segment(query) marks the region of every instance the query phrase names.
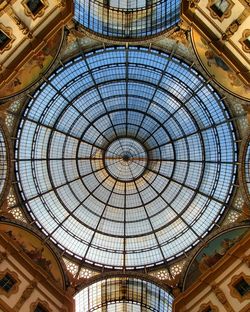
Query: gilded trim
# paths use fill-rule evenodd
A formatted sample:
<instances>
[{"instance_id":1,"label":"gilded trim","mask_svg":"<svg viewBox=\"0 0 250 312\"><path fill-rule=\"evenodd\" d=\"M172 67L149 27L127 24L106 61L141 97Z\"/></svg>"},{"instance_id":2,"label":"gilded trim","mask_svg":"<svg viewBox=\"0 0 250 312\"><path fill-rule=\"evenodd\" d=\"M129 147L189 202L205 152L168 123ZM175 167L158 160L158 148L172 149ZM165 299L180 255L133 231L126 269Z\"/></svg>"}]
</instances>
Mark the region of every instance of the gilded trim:
<instances>
[{"instance_id":1,"label":"gilded trim","mask_svg":"<svg viewBox=\"0 0 250 312\"><path fill-rule=\"evenodd\" d=\"M7 253L5 252L1 252L0 250L0 265L7 257Z\"/></svg>"},{"instance_id":2,"label":"gilded trim","mask_svg":"<svg viewBox=\"0 0 250 312\"><path fill-rule=\"evenodd\" d=\"M1 22L0 24L0 31L2 31L9 39L9 41L2 47L0 47L0 54L4 53L6 51L11 49L13 44L13 42L16 38L13 34L13 32L11 28L9 27L4 26Z\"/></svg>"},{"instance_id":3,"label":"gilded trim","mask_svg":"<svg viewBox=\"0 0 250 312\"><path fill-rule=\"evenodd\" d=\"M17 302L13 309L14 312L16 312L20 311L21 308L25 302L32 294L36 286L37 285L35 281L32 281L24 290L21 296Z\"/></svg>"},{"instance_id":4,"label":"gilded trim","mask_svg":"<svg viewBox=\"0 0 250 312\"><path fill-rule=\"evenodd\" d=\"M239 311L240 312L249 312L250 310L250 303L248 304L244 307L244 308Z\"/></svg>"},{"instance_id":5,"label":"gilded trim","mask_svg":"<svg viewBox=\"0 0 250 312\"><path fill-rule=\"evenodd\" d=\"M36 307L37 307L38 303L39 304L48 312L52 312L52 310L47 302L38 298L36 301L31 304L30 308L30 312L34 312Z\"/></svg>"},{"instance_id":6,"label":"gilded trim","mask_svg":"<svg viewBox=\"0 0 250 312\"><path fill-rule=\"evenodd\" d=\"M187 0L189 3L189 7L192 9L196 9L200 1L201 0Z\"/></svg>"},{"instance_id":7,"label":"gilded trim","mask_svg":"<svg viewBox=\"0 0 250 312\"><path fill-rule=\"evenodd\" d=\"M45 12L49 5L48 4L48 0L40 0L41 4L42 4L42 8L34 15L32 11L30 9L27 4L28 0L24 0L20 3L23 5L25 13L27 16L31 16L33 20L34 20L39 17L42 17L45 13Z\"/></svg>"},{"instance_id":8,"label":"gilded trim","mask_svg":"<svg viewBox=\"0 0 250 312\"><path fill-rule=\"evenodd\" d=\"M209 303L204 303L200 305L199 310L196 312L206 312L210 307L211 311L212 312L219 312L219 308L217 306L213 305L211 301L207 302Z\"/></svg>"},{"instance_id":9,"label":"gilded trim","mask_svg":"<svg viewBox=\"0 0 250 312\"><path fill-rule=\"evenodd\" d=\"M244 302L246 300L250 299L250 292L242 296L240 294L235 287L236 284L242 279L246 280L249 285L250 283L250 275L246 275L246 274L242 272L243 273L241 273L237 275L232 277L230 284L227 286L229 287L231 296L238 299L240 302Z\"/></svg>"},{"instance_id":10,"label":"gilded trim","mask_svg":"<svg viewBox=\"0 0 250 312\"><path fill-rule=\"evenodd\" d=\"M233 308L232 307L227 299L226 295L225 294L217 284L213 283L211 285L211 289L216 296L217 298L224 307L226 310L226 311L230 312L234 312Z\"/></svg>"},{"instance_id":11,"label":"gilded trim","mask_svg":"<svg viewBox=\"0 0 250 312\"><path fill-rule=\"evenodd\" d=\"M1 279L7 274L11 276L15 282L15 283L7 293L3 288L0 288L0 295L3 295L8 298L12 295L18 292L19 288L19 286L21 282L18 278L18 276L16 272L10 271L8 268L0 272L0 279Z\"/></svg>"},{"instance_id":12,"label":"gilded trim","mask_svg":"<svg viewBox=\"0 0 250 312\"><path fill-rule=\"evenodd\" d=\"M15 23L18 27L21 32L30 39L34 38L33 37L33 36L30 30L27 26L20 18L13 9L12 7L11 9L10 16Z\"/></svg>"},{"instance_id":13,"label":"gilded trim","mask_svg":"<svg viewBox=\"0 0 250 312\"><path fill-rule=\"evenodd\" d=\"M250 44L250 39L247 38L249 38L250 36L250 29L247 29L243 31L241 39L238 41L241 43L243 51L247 53L250 53ZM247 43L244 42L248 39L248 41L249 39L249 46L245 44Z\"/></svg>"},{"instance_id":14,"label":"gilded trim","mask_svg":"<svg viewBox=\"0 0 250 312\"><path fill-rule=\"evenodd\" d=\"M224 0L222 1L227 1L228 5L227 10L226 8L225 13L224 11L220 17L212 8L212 6L216 4L216 2L218 2L221 0L208 0L207 8L209 11L211 16L215 19L218 19L221 23L225 18L229 18L231 16L232 12L232 8L234 5L233 1L231 0Z\"/></svg>"}]
</instances>

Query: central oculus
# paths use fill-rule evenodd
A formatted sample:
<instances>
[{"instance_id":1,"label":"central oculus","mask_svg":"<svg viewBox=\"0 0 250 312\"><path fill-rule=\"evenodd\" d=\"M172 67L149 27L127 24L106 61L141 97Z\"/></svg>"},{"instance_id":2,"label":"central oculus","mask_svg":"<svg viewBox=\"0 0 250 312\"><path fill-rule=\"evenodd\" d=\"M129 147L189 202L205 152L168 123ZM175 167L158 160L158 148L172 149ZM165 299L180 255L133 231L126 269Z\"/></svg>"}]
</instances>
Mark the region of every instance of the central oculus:
<instances>
[{"instance_id":1,"label":"central oculus","mask_svg":"<svg viewBox=\"0 0 250 312\"><path fill-rule=\"evenodd\" d=\"M136 140L132 138L119 138L114 141L108 146L104 155L104 164L106 169L112 177L118 180L125 182L130 182L140 177L143 173L147 165L148 160L147 153L143 145Z\"/></svg>"}]
</instances>

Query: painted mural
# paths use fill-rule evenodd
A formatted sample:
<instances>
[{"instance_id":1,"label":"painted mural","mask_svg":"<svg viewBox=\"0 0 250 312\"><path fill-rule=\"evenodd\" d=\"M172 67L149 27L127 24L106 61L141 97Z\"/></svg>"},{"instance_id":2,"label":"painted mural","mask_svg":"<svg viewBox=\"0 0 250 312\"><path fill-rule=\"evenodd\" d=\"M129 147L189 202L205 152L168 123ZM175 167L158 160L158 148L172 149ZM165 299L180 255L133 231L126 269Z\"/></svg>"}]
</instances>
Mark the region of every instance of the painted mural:
<instances>
[{"instance_id":1,"label":"painted mural","mask_svg":"<svg viewBox=\"0 0 250 312\"><path fill-rule=\"evenodd\" d=\"M37 53L30 57L24 65L19 69L14 77L9 81L3 81L0 85L0 98L5 98L17 94L31 86L34 83L41 77L41 74L45 73L52 64L55 59L56 55L57 55L61 45L63 35L60 29L55 35L50 38L45 46Z\"/></svg>"},{"instance_id":2,"label":"painted mural","mask_svg":"<svg viewBox=\"0 0 250 312\"><path fill-rule=\"evenodd\" d=\"M21 227L15 225L9 224L1 224L0 229L0 233L3 233L35 263L49 274L51 278L55 281L59 283L63 286L63 279L61 270L59 265L55 257L47 246L42 243L41 239L36 236L27 230Z\"/></svg>"},{"instance_id":3,"label":"painted mural","mask_svg":"<svg viewBox=\"0 0 250 312\"><path fill-rule=\"evenodd\" d=\"M209 75L213 76L218 84L229 92L234 94L246 100L250 101L250 86L245 85L241 79L237 76L236 72L231 69L224 61L223 59L212 50L205 39L196 31L192 29L192 43L195 51L201 63Z\"/></svg>"},{"instance_id":4,"label":"painted mural","mask_svg":"<svg viewBox=\"0 0 250 312\"><path fill-rule=\"evenodd\" d=\"M245 236L248 233L250 233L250 227L245 227L243 228L239 228L232 230L230 230L213 239L196 255L191 264L186 274L184 285L185 289L195 282L200 275L205 272L210 268L214 266L226 253L226 252Z\"/></svg>"}]
</instances>

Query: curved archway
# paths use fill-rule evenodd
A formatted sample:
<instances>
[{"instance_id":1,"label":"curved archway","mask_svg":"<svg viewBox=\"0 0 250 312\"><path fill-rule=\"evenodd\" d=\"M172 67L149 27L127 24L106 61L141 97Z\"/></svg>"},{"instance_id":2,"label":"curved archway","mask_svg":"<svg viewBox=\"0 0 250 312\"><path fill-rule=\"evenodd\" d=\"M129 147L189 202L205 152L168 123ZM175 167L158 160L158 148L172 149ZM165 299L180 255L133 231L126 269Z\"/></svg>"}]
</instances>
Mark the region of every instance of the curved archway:
<instances>
[{"instance_id":1,"label":"curved archway","mask_svg":"<svg viewBox=\"0 0 250 312\"><path fill-rule=\"evenodd\" d=\"M166 291L160 288L154 284L147 281L144 281L137 278L121 277L115 277L109 278L97 282L83 289L75 296L76 312L106 311L109 312L128 311L132 312L149 311L159 312L160 311L168 312L172 311L172 305L173 297Z\"/></svg>"},{"instance_id":2,"label":"curved archway","mask_svg":"<svg viewBox=\"0 0 250 312\"><path fill-rule=\"evenodd\" d=\"M172 28L180 21L180 12L181 0L139 0L135 1L123 0L84 0L82 1L76 0L74 6L75 10L74 17L84 28L99 35L118 40L141 40L147 37L152 37Z\"/></svg>"}]
</instances>

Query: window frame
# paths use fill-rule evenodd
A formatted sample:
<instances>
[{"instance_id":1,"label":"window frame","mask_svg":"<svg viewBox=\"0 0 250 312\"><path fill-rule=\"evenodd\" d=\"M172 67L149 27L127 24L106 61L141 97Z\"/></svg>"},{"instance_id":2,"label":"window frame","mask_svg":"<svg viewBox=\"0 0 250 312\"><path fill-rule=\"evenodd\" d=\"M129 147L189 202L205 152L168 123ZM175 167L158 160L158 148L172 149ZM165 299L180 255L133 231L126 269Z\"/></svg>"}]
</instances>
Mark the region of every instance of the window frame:
<instances>
[{"instance_id":1,"label":"window frame","mask_svg":"<svg viewBox=\"0 0 250 312\"><path fill-rule=\"evenodd\" d=\"M52 312L52 310L49 305L48 302L45 301L40 299L39 297L36 301L31 304L30 308L30 312L35 312L37 307L40 305L44 310L44 312Z\"/></svg>"},{"instance_id":2,"label":"window frame","mask_svg":"<svg viewBox=\"0 0 250 312\"><path fill-rule=\"evenodd\" d=\"M0 287L0 295L3 295L7 297L8 298L12 295L18 292L19 288L19 286L21 282L18 278L18 277L17 273L9 270L10 269L5 269L5 270L0 272L0 279L4 278L7 275L9 275L15 282L12 287L11 287L9 291L6 291L4 288Z\"/></svg>"},{"instance_id":3,"label":"window frame","mask_svg":"<svg viewBox=\"0 0 250 312\"><path fill-rule=\"evenodd\" d=\"M228 5L227 9L223 12L221 16L217 14L215 10L212 8L219 0L208 0L207 8L209 11L211 16L215 19L217 19L221 22L226 18L230 17L232 13L232 9L234 5L233 1L231 0L224 0L227 1Z\"/></svg>"},{"instance_id":4,"label":"window frame","mask_svg":"<svg viewBox=\"0 0 250 312\"><path fill-rule=\"evenodd\" d=\"M34 14L29 7L27 3L28 3L28 0L24 0L20 3L23 5L24 9L26 15L32 17L33 20L35 20L35 19L44 15L45 11L48 7L48 0L40 0L40 1L42 5L42 7Z\"/></svg>"},{"instance_id":5,"label":"window frame","mask_svg":"<svg viewBox=\"0 0 250 312\"><path fill-rule=\"evenodd\" d=\"M201 304L200 308L199 308L198 312L211 312L209 311L214 312L219 312L219 308L216 306L210 301L209 302ZM210 311L209 310L210 308Z\"/></svg>"},{"instance_id":6,"label":"window frame","mask_svg":"<svg viewBox=\"0 0 250 312\"><path fill-rule=\"evenodd\" d=\"M250 291L242 296L236 288L235 286L243 279L249 284L250 284L250 275L247 275L243 272L240 273L240 274L233 276L231 280L229 285L227 286L229 287L231 296L238 299L240 303L248 299L250 299Z\"/></svg>"},{"instance_id":7,"label":"window frame","mask_svg":"<svg viewBox=\"0 0 250 312\"><path fill-rule=\"evenodd\" d=\"M16 38L13 34L13 32L11 28L9 27L4 26L1 22L0 24L0 30L5 36L9 38L9 40L1 47L0 48L0 55L4 53L6 51L11 49L13 44L13 42Z\"/></svg>"}]
</instances>

